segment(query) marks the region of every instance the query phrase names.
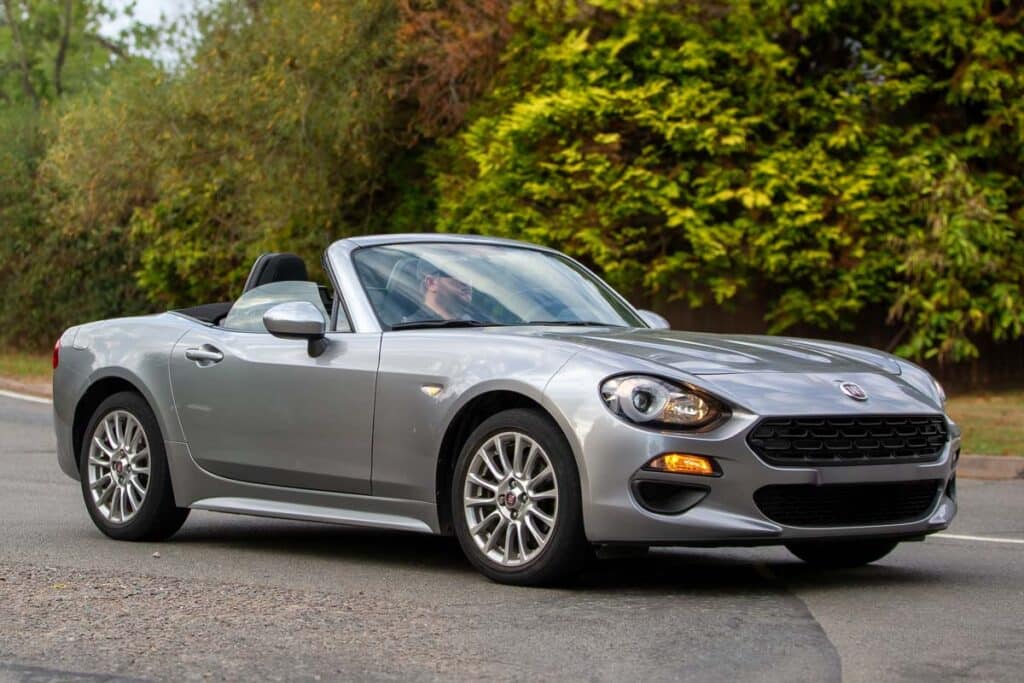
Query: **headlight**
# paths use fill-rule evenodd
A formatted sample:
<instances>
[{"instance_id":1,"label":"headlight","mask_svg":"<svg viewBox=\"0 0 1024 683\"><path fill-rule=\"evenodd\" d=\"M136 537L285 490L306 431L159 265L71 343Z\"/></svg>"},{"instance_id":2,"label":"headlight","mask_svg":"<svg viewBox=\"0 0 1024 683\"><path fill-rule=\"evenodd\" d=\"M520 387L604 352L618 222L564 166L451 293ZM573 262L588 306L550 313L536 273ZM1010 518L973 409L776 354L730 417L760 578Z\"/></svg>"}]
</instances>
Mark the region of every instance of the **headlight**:
<instances>
[{"instance_id":1,"label":"headlight","mask_svg":"<svg viewBox=\"0 0 1024 683\"><path fill-rule=\"evenodd\" d=\"M611 411L632 422L643 425L690 428L699 428L717 420L724 412L723 408L710 398L657 378L645 376L625 376L608 379L601 387L601 395Z\"/></svg>"},{"instance_id":2,"label":"headlight","mask_svg":"<svg viewBox=\"0 0 1024 683\"><path fill-rule=\"evenodd\" d=\"M935 391L942 407L945 409L947 400L947 396L941 384L933 377L929 375Z\"/></svg>"}]
</instances>

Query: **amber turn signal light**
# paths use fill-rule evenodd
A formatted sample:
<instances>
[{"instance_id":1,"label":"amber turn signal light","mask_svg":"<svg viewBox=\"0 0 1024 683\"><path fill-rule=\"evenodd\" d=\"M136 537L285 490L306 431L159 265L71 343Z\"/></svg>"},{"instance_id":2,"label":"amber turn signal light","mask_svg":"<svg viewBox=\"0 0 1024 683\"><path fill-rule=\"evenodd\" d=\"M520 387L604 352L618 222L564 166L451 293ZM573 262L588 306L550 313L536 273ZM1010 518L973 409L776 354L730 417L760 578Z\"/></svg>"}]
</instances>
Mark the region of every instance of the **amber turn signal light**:
<instances>
[{"instance_id":1,"label":"amber turn signal light","mask_svg":"<svg viewBox=\"0 0 1024 683\"><path fill-rule=\"evenodd\" d=\"M646 469L673 473L708 476L713 476L717 474L714 464L710 458L698 455L674 453L667 453L656 457L646 465Z\"/></svg>"}]
</instances>

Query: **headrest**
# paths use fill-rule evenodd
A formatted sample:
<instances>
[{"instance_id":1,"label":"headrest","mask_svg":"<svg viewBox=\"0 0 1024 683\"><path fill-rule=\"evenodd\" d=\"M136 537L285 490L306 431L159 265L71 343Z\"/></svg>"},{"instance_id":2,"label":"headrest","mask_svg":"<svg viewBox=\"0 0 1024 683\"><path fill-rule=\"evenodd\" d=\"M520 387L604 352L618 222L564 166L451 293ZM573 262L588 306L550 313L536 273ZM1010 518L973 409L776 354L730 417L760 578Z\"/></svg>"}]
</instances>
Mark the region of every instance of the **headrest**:
<instances>
[{"instance_id":1,"label":"headrest","mask_svg":"<svg viewBox=\"0 0 1024 683\"><path fill-rule=\"evenodd\" d=\"M256 287L274 282L289 281L308 281L308 273L304 261L297 255L290 253L264 253L256 259L248 276L243 289L243 293Z\"/></svg>"}]
</instances>

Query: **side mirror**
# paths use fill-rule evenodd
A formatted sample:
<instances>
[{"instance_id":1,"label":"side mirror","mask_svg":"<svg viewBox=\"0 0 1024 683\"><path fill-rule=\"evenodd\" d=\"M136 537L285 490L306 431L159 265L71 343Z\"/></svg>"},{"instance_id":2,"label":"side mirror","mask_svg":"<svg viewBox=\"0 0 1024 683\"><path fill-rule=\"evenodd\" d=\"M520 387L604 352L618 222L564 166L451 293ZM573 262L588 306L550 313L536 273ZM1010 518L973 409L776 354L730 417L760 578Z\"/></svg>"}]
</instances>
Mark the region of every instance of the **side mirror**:
<instances>
[{"instance_id":1,"label":"side mirror","mask_svg":"<svg viewBox=\"0 0 1024 683\"><path fill-rule=\"evenodd\" d=\"M277 337L293 339L306 339L308 343L309 356L316 357L322 354L327 347L326 332L327 322L322 312L314 305L306 301L295 301L275 305L264 313L263 322L268 332Z\"/></svg>"},{"instance_id":2,"label":"side mirror","mask_svg":"<svg viewBox=\"0 0 1024 683\"><path fill-rule=\"evenodd\" d=\"M666 318L658 314L648 310L640 309L638 312L643 321L651 328L654 329L664 330L671 329L670 324Z\"/></svg>"}]
</instances>

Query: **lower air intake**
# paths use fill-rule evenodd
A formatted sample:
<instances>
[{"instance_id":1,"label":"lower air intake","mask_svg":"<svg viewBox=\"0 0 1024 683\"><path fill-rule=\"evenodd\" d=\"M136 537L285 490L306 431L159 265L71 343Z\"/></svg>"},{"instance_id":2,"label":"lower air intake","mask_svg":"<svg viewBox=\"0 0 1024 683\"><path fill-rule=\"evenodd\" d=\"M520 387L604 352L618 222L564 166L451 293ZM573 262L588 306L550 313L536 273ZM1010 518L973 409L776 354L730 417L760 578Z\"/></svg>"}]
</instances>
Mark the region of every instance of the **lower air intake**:
<instances>
[{"instance_id":1,"label":"lower air intake","mask_svg":"<svg viewBox=\"0 0 1024 683\"><path fill-rule=\"evenodd\" d=\"M779 524L802 527L855 526L912 522L923 518L930 512L940 491L941 480L923 480L919 481L884 483L821 485L773 485L764 487L755 492L754 501L766 517Z\"/></svg>"}]
</instances>

